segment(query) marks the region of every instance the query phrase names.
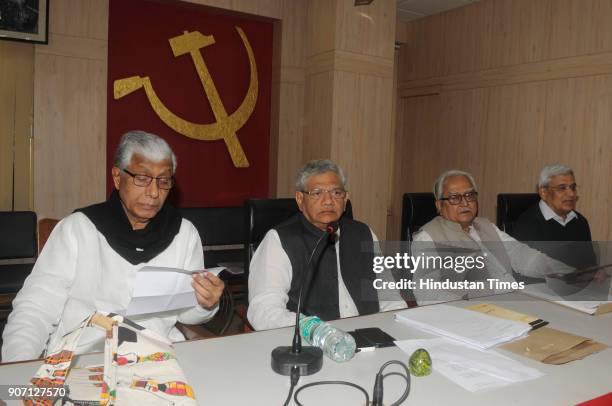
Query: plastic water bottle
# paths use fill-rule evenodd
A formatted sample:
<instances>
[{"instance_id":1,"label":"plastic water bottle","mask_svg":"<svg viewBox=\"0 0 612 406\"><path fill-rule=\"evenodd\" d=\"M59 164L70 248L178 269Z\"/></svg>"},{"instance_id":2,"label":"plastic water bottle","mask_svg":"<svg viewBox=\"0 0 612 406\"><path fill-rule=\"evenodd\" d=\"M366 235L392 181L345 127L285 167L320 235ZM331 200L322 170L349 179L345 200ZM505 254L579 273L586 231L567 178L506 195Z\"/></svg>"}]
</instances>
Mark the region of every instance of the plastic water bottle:
<instances>
[{"instance_id":1,"label":"plastic water bottle","mask_svg":"<svg viewBox=\"0 0 612 406\"><path fill-rule=\"evenodd\" d=\"M350 360L354 355L356 348L356 344L354 338L349 334L322 320L316 316L302 316L300 319L300 333L303 339L312 345L321 348L324 354L336 362L344 362Z\"/></svg>"}]
</instances>

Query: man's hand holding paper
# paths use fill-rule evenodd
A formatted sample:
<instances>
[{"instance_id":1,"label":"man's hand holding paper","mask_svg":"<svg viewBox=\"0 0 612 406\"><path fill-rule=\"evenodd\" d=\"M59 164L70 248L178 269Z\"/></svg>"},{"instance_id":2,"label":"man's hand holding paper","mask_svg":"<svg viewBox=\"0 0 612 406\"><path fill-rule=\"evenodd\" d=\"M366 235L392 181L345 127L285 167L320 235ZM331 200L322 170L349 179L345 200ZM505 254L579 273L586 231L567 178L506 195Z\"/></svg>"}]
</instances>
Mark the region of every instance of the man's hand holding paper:
<instances>
[{"instance_id":1,"label":"man's hand holding paper","mask_svg":"<svg viewBox=\"0 0 612 406\"><path fill-rule=\"evenodd\" d=\"M224 283L218 276L213 273L208 271L203 271L205 272L192 274L192 286L194 289L196 299L199 305L209 310L217 303L224 289Z\"/></svg>"}]
</instances>

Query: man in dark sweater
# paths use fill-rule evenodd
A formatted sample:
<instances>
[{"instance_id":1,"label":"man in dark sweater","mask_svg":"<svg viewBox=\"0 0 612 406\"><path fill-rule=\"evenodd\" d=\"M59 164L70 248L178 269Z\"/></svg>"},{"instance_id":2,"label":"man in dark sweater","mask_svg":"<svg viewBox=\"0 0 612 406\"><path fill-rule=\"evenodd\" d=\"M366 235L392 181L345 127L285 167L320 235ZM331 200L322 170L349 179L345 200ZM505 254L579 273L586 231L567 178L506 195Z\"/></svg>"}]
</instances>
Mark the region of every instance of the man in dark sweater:
<instances>
[{"instance_id":1,"label":"man in dark sweater","mask_svg":"<svg viewBox=\"0 0 612 406\"><path fill-rule=\"evenodd\" d=\"M538 191L541 201L527 210L519 217L511 235L518 240L522 241L554 258L564 262L569 265L580 269L597 264L591 241L591 234L587 219L575 210L576 203L578 199L577 188L573 171L570 167L559 164L547 165L541 170L538 182Z\"/></svg>"}]
</instances>

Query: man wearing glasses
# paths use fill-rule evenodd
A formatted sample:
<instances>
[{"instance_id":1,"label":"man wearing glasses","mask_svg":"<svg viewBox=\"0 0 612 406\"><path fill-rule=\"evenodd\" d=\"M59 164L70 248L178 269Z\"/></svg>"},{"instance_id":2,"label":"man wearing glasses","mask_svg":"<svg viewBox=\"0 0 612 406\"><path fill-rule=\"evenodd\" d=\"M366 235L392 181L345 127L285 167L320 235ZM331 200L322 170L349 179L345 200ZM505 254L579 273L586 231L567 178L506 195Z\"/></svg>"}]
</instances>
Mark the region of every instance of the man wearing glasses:
<instances>
[{"instance_id":1,"label":"man wearing glasses","mask_svg":"<svg viewBox=\"0 0 612 406\"><path fill-rule=\"evenodd\" d=\"M307 163L297 176L295 198L301 212L268 232L255 252L250 265L248 318L253 327L258 330L294 325L299 293L304 273L308 271L307 261L319 239L323 238L317 251L322 253L316 263L308 296L303 298L302 314L316 315L325 321L401 308L407 306L396 291L377 292L372 285L375 275L372 270L374 252L366 246L372 246L377 237L366 224L343 217L346 203L348 198L346 188L347 181L345 172L330 160L317 160ZM328 225L338 222L337 232L329 237L325 236ZM388 275L382 275L383 279L393 278Z\"/></svg>"},{"instance_id":2,"label":"man wearing glasses","mask_svg":"<svg viewBox=\"0 0 612 406\"><path fill-rule=\"evenodd\" d=\"M544 167L540 173L538 181L538 193L541 199L538 204L533 206L524 212L518 219L513 229L512 234L515 238L547 253L548 255L579 268L591 266L597 264L591 241L591 234L589 224L586 218L575 210L578 198L577 187L573 171L570 167L560 164L553 164Z\"/></svg>"},{"instance_id":3,"label":"man wearing glasses","mask_svg":"<svg viewBox=\"0 0 612 406\"><path fill-rule=\"evenodd\" d=\"M174 183L176 157L166 142L158 136L140 131L124 133L117 150L112 175L115 189L107 201L81 209L63 219L54 229L31 273L13 302L13 309L3 333L2 361L6 362L37 358L48 348L52 349L63 336L78 327L85 318L96 311L124 312L132 299L136 273L145 265L181 268L194 271L204 269L203 252L199 235L195 227L165 201ZM134 321L174 341L185 339L174 325L178 321L188 324L198 324L210 318L215 314L224 283L214 275L207 273L194 276L192 284L198 305L192 308L138 316ZM78 352L100 350L103 346L103 334L93 330L84 332L79 342Z\"/></svg>"},{"instance_id":4,"label":"man wearing glasses","mask_svg":"<svg viewBox=\"0 0 612 406\"><path fill-rule=\"evenodd\" d=\"M454 264L463 264L459 266L449 267L444 266L422 267L415 270L413 278L417 283L414 293L418 304L448 301L462 298L479 296L516 289L515 281L512 271L528 277L541 277L550 271L551 267L560 272L571 272L571 268L552 262L549 258L521 243L499 229L487 219L478 216L478 190L472 174L458 170L450 170L440 175L434 185L435 203L439 216L424 225L414 237L412 247L413 257L423 256L434 257L452 257ZM419 282L423 280L454 282L450 289L429 289L429 285ZM485 282L486 289L469 290L455 287L464 282ZM483 267L474 265L478 264L477 257L481 257ZM490 285L488 279L503 282ZM464 266L471 262L472 268ZM515 288L506 289L509 285ZM467 256L474 259L466 260Z\"/></svg>"}]
</instances>

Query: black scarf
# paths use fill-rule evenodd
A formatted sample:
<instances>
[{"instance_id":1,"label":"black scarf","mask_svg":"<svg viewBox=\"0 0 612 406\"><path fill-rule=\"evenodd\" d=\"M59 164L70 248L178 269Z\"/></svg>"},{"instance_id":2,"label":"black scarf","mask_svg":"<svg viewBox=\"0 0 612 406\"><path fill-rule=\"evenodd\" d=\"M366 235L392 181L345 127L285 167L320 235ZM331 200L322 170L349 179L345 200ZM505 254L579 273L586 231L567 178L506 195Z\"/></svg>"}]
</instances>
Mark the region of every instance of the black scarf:
<instances>
[{"instance_id":1,"label":"black scarf","mask_svg":"<svg viewBox=\"0 0 612 406\"><path fill-rule=\"evenodd\" d=\"M166 202L154 218L143 229L133 230L116 190L115 189L106 202L101 203L75 210L81 212L87 216L101 234L105 237L111 248L127 261L134 265L149 261L165 250L169 246L180 229L182 218L176 209Z\"/></svg>"}]
</instances>

